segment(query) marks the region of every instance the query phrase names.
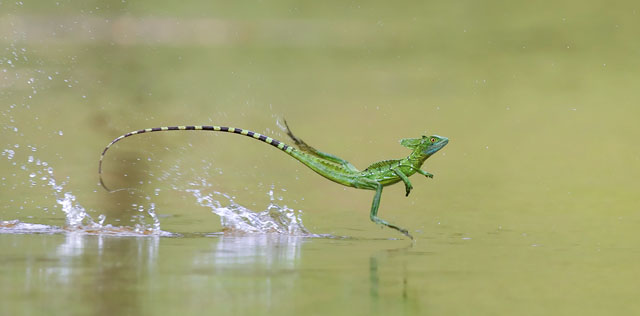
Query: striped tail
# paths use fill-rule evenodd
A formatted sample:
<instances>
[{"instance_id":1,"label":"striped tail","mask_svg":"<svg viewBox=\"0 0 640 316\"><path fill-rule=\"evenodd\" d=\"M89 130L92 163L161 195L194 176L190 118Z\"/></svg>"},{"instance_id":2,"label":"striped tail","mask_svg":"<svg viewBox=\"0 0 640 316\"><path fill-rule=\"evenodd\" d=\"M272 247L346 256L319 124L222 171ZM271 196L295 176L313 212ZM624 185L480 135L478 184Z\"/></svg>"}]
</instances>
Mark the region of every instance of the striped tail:
<instances>
[{"instance_id":1,"label":"striped tail","mask_svg":"<svg viewBox=\"0 0 640 316\"><path fill-rule=\"evenodd\" d=\"M294 148L279 141L258 133L240 128L217 126L172 126L170 127L163 127L149 128L130 132L118 137L109 143L104 149L100 158L98 171L101 185L108 191L111 191L105 184L102 177L102 163L106 153L111 146L117 142L127 137L139 134L152 132L167 131L198 130L207 131L226 132L239 134L254 138L269 144L289 154L290 154Z\"/></svg>"}]
</instances>

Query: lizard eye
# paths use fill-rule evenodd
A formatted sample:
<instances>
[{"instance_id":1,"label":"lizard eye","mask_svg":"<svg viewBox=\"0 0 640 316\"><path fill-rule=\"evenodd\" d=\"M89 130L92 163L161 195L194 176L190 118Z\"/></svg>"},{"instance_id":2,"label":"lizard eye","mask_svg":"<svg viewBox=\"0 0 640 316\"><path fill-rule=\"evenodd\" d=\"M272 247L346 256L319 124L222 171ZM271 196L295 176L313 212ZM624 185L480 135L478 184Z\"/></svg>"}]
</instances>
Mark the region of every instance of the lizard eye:
<instances>
[{"instance_id":1,"label":"lizard eye","mask_svg":"<svg viewBox=\"0 0 640 316\"><path fill-rule=\"evenodd\" d=\"M436 141L436 139L434 138L432 138L430 139L431 143L435 143Z\"/></svg>"}]
</instances>

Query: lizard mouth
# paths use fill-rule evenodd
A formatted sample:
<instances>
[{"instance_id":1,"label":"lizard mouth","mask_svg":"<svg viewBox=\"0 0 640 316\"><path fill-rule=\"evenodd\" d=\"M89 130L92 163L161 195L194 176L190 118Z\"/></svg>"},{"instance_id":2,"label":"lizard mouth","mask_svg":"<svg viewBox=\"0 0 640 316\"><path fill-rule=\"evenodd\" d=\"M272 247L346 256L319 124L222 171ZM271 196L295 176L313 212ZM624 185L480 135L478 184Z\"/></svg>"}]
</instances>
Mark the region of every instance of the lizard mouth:
<instances>
[{"instance_id":1,"label":"lizard mouth","mask_svg":"<svg viewBox=\"0 0 640 316\"><path fill-rule=\"evenodd\" d=\"M425 153L428 155L431 155L443 148L444 146L448 144L449 141L448 138L442 137L442 139L428 148Z\"/></svg>"}]
</instances>

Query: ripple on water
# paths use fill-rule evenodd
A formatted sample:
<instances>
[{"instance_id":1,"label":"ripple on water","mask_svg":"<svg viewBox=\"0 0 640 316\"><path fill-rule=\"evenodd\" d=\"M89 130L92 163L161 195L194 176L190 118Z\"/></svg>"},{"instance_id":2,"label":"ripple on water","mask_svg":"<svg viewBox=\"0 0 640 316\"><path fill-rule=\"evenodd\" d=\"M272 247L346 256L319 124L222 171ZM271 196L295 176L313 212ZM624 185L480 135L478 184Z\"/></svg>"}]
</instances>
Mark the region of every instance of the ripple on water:
<instances>
[{"instance_id":1,"label":"ripple on water","mask_svg":"<svg viewBox=\"0 0 640 316\"><path fill-rule=\"evenodd\" d=\"M81 225L61 227L57 226L39 224L27 223L16 220L10 220L6 221L0 221L0 234L48 234L71 233L77 233L91 235L104 235L128 237L158 236L167 237L175 237L180 236L179 234L153 229L140 229L140 227L119 226L94 224L88 225Z\"/></svg>"}]
</instances>

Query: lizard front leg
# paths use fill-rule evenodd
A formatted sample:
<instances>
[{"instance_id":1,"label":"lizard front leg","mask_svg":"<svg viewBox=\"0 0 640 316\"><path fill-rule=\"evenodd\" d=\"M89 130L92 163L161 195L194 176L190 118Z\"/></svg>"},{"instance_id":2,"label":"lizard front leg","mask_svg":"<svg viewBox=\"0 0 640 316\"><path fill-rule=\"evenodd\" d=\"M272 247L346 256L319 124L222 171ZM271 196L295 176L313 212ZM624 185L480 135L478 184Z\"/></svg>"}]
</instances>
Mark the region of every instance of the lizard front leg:
<instances>
[{"instance_id":1,"label":"lizard front leg","mask_svg":"<svg viewBox=\"0 0 640 316\"><path fill-rule=\"evenodd\" d=\"M416 171L416 172L429 178L433 178L434 175L425 171L410 165L402 165L408 167Z\"/></svg>"},{"instance_id":2,"label":"lizard front leg","mask_svg":"<svg viewBox=\"0 0 640 316\"><path fill-rule=\"evenodd\" d=\"M408 177L397 168L395 168L391 170L404 182L406 191L406 195L407 197L410 193L412 189L412 185L410 182Z\"/></svg>"},{"instance_id":3,"label":"lizard front leg","mask_svg":"<svg viewBox=\"0 0 640 316\"><path fill-rule=\"evenodd\" d=\"M416 172L421 174L429 178L433 178L435 176L432 174L427 172L420 169L417 169Z\"/></svg>"}]
</instances>

